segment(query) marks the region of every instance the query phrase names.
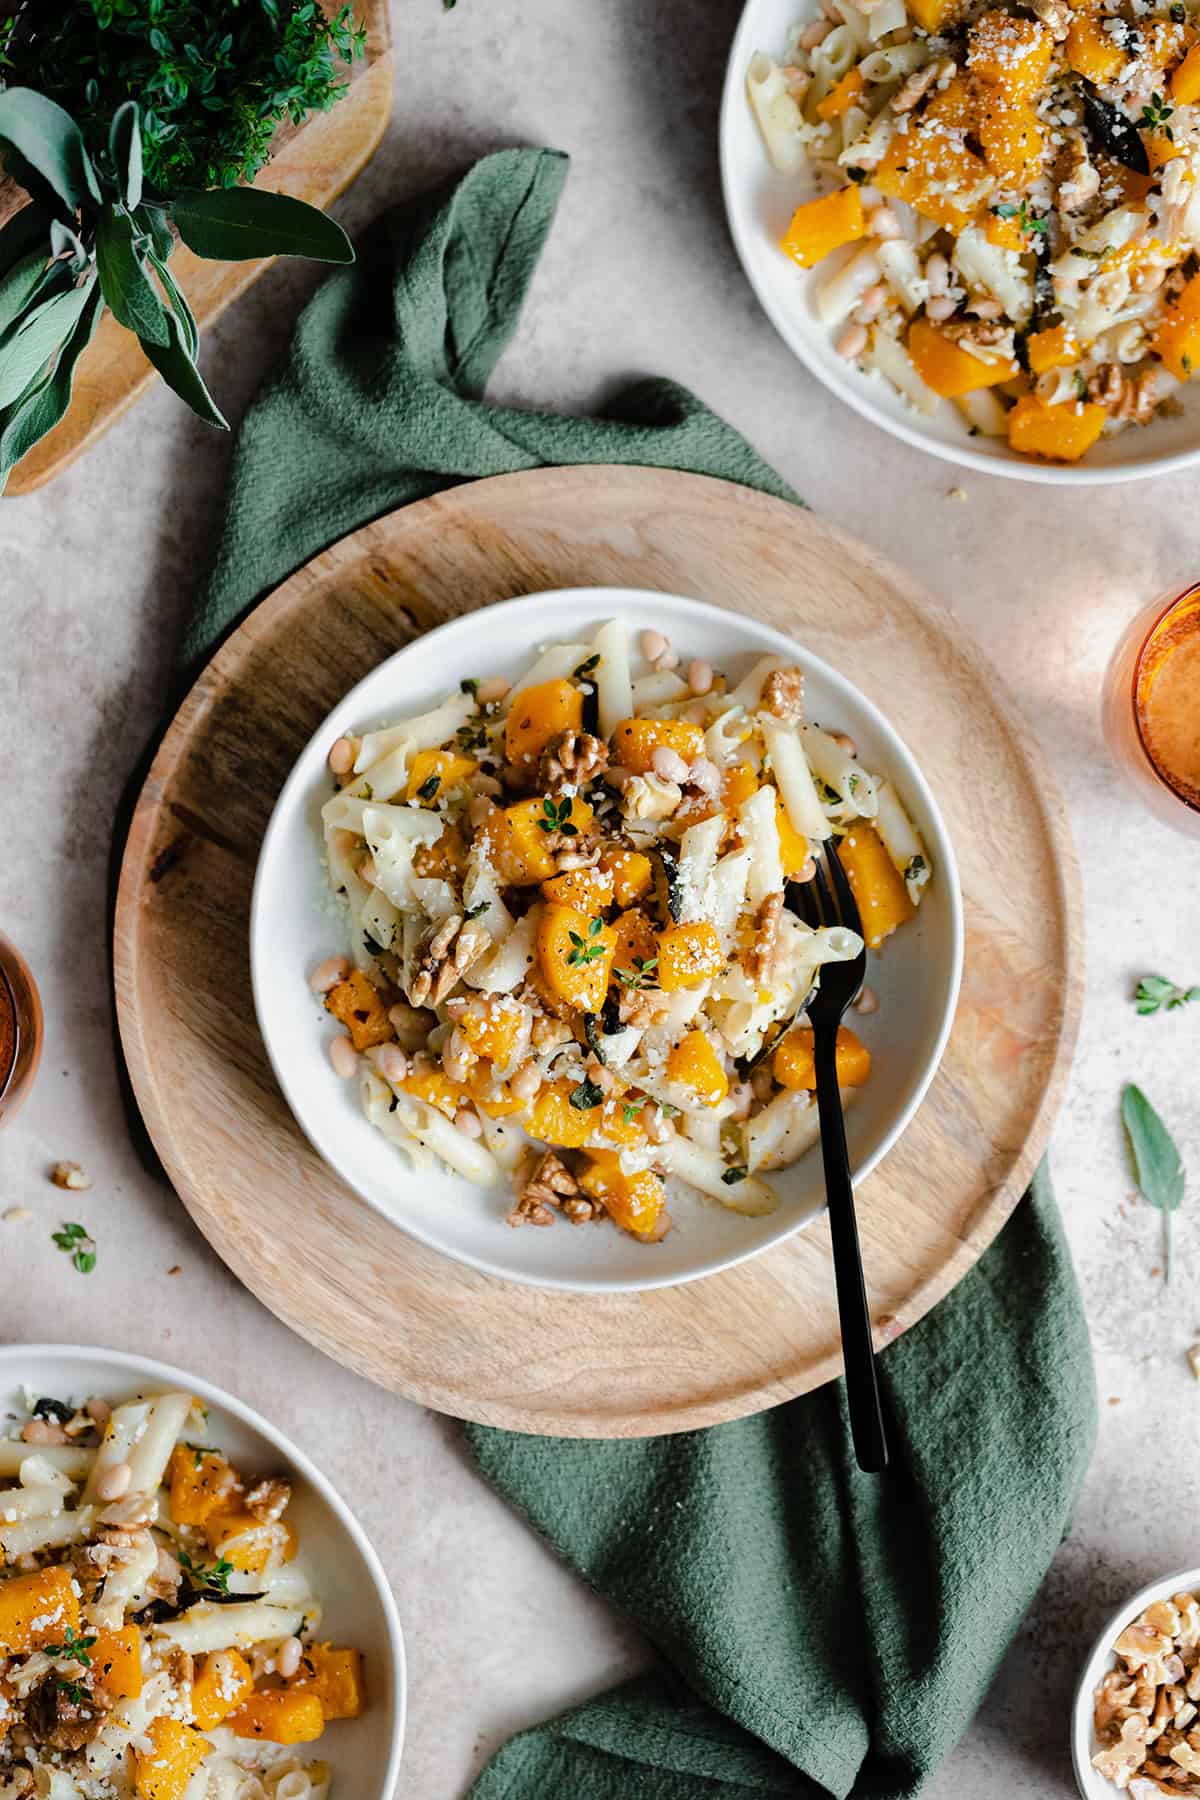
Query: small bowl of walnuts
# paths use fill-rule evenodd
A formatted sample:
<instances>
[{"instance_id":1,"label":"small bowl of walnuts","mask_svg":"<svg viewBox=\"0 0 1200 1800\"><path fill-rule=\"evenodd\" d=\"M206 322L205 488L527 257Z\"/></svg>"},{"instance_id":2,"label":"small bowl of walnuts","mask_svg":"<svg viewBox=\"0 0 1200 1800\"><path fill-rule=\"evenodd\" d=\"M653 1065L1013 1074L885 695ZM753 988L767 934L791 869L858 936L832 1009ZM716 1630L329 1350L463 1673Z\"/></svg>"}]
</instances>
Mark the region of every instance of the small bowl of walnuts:
<instances>
[{"instance_id":1,"label":"small bowl of walnuts","mask_svg":"<svg viewBox=\"0 0 1200 1800\"><path fill-rule=\"evenodd\" d=\"M1165 1577L1128 1599L1098 1637L1081 1676L1074 1705L1072 1753L1077 1784L1084 1800L1111 1800L1119 1791L1134 1800L1200 1800L1200 1568Z\"/></svg>"}]
</instances>

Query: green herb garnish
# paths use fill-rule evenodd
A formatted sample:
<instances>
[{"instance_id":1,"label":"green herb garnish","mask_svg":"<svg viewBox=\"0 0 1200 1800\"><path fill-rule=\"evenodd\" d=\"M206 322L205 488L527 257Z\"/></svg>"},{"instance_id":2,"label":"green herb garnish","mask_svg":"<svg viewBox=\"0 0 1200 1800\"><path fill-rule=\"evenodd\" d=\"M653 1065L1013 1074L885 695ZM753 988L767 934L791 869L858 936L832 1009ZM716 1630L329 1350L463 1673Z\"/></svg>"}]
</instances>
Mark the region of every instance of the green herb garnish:
<instances>
[{"instance_id":1,"label":"green herb garnish","mask_svg":"<svg viewBox=\"0 0 1200 1800\"><path fill-rule=\"evenodd\" d=\"M467 910L464 915L464 924L478 918L490 908L491 902L485 900Z\"/></svg>"},{"instance_id":2,"label":"green herb garnish","mask_svg":"<svg viewBox=\"0 0 1200 1800\"><path fill-rule=\"evenodd\" d=\"M71 1255L73 1265L80 1274L89 1274L95 1269L97 1258L95 1243L84 1225L76 1222L65 1222L60 1230L52 1234L52 1240L59 1250Z\"/></svg>"},{"instance_id":3,"label":"green herb garnish","mask_svg":"<svg viewBox=\"0 0 1200 1800\"><path fill-rule=\"evenodd\" d=\"M441 775L436 773L430 776L420 784L417 790L418 797L427 801L432 800L436 795L441 784Z\"/></svg>"},{"instance_id":4,"label":"green herb garnish","mask_svg":"<svg viewBox=\"0 0 1200 1800\"><path fill-rule=\"evenodd\" d=\"M599 1085L585 1077L569 1095L569 1104L578 1111L590 1110L601 1105L604 1097L603 1091Z\"/></svg>"},{"instance_id":5,"label":"green herb garnish","mask_svg":"<svg viewBox=\"0 0 1200 1800\"><path fill-rule=\"evenodd\" d=\"M1139 126L1143 129L1162 133L1170 141L1174 141L1173 129L1168 122L1173 117L1174 107L1164 100L1163 94L1157 92L1152 94L1150 102L1145 105L1138 121Z\"/></svg>"},{"instance_id":6,"label":"green herb garnish","mask_svg":"<svg viewBox=\"0 0 1200 1800\"><path fill-rule=\"evenodd\" d=\"M721 1178L723 1184L733 1186L744 1180L748 1173L748 1167L744 1165L733 1165L724 1171Z\"/></svg>"},{"instance_id":7,"label":"green herb garnish","mask_svg":"<svg viewBox=\"0 0 1200 1800\"><path fill-rule=\"evenodd\" d=\"M98 1640L94 1635L77 1637L71 1627L66 1626L62 1644L47 1644L41 1647L48 1656L75 1661L85 1666L91 1667L90 1652Z\"/></svg>"},{"instance_id":8,"label":"green herb garnish","mask_svg":"<svg viewBox=\"0 0 1200 1800\"><path fill-rule=\"evenodd\" d=\"M60 1677L55 1677L55 1687L64 1693L73 1704L82 1707L88 1705L92 1697L89 1693L81 1684L64 1680Z\"/></svg>"},{"instance_id":9,"label":"green herb garnish","mask_svg":"<svg viewBox=\"0 0 1200 1800\"><path fill-rule=\"evenodd\" d=\"M642 989L654 985L653 976L657 966L657 956L649 957L634 957L633 967L628 969L616 968L614 972L617 978L627 989L634 990Z\"/></svg>"},{"instance_id":10,"label":"green herb garnish","mask_svg":"<svg viewBox=\"0 0 1200 1800\"><path fill-rule=\"evenodd\" d=\"M1049 216L1036 214L1031 211L1027 201L1023 199L1018 203L1002 203L991 206L990 210L994 215L1004 219L1015 219L1021 230L1027 233L1042 234L1048 232L1050 223Z\"/></svg>"},{"instance_id":11,"label":"green herb garnish","mask_svg":"<svg viewBox=\"0 0 1200 1800\"><path fill-rule=\"evenodd\" d=\"M463 678L460 682L460 688L461 692L473 698L477 697L480 684L479 678Z\"/></svg>"},{"instance_id":12,"label":"green herb garnish","mask_svg":"<svg viewBox=\"0 0 1200 1800\"><path fill-rule=\"evenodd\" d=\"M603 926L603 920L598 916L590 920L587 939L575 931L569 931L568 936L573 947L568 954L567 961L569 965L585 966L605 955L606 946L599 939Z\"/></svg>"},{"instance_id":13,"label":"green herb garnish","mask_svg":"<svg viewBox=\"0 0 1200 1800\"><path fill-rule=\"evenodd\" d=\"M550 797L543 798L543 817L537 820L538 827L545 833L559 832L568 837L577 835L577 827L571 820L573 801L569 796L558 802Z\"/></svg>"},{"instance_id":14,"label":"green herb garnish","mask_svg":"<svg viewBox=\"0 0 1200 1800\"><path fill-rule=\"evenodd\" d=\"M1170 1280L1172 1244L1172 1220L1184 1197L1185 1175L1178 1149L1157 1112L1136 1085L1127 1084L1122 1096L1122 1116L1132 1152L1138 1188L1146 1200L1163 1214L1165 1279Z\"/></svg>"},{"instance_id":15,"label":"green herb garnish","mask_svg":"<svg viewBox=\"0 0 1200 1800\"><path fill-rule=\"evenodd\" d=\"M632 1123L647 1103L647 1096L643 1095L632 1101L625 1102L623 1106L623 1121L627 1124Z\"/></svg>"},{"instance_id":16,"label":"green herb garnish","mask_svg":"<svg viewBox=\"0 0 1200 1800\"><path fill-rule=\"evenodd\" d=\"M194 1586L227 1595L229 1591L229 1578L233 1571L233 1565L223 1557L210 1567L205 1567L193 1561L186 1552L177 1551L177 1558L181 1566L192 1578Z\"/></svg>"},{"instance_id":17,"label":"green herb garnish","mask_svg":"<svg viewBox=\"0 0 1200 1800\"><path fill-rule=\"evenodd\" d=\"M1141 978L1134 994L1137 1012L1145 1017L1163 1010L1170 1011L1177 1010L1189 1003L1200 999L1200 986L1182 987L1161 976L1154 975Z\"/></svg>"}]
</instances>

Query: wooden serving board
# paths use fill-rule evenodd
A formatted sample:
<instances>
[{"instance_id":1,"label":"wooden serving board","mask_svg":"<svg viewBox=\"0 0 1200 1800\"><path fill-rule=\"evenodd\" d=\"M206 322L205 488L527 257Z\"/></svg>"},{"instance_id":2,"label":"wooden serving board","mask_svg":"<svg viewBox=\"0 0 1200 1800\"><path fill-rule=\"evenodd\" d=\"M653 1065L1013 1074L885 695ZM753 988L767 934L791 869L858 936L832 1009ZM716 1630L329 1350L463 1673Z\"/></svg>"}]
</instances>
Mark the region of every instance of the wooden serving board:
<instances>
[{"instance_id":1,"label":"wooden serving board","mask_svg":"<svg viewBox=\"0 0 1200 1800\"><path fill-rule=\"evenodd\" d=\"M299 1333L365 1376L445 1413L538 1433L619 1437L700 1427L781 1402L837 1375L840 1355L828 1232L824 1219L749 1263L693 1284L637 1294L577 1296L505 1283L449 1261L402 1234L341 1184L306 1143L276 1087L255 1024L248 969L248 918L257 851L278 791L304 742L348 687L416 634L468 609L535 590L601 583L685 594L755 614L825 657L878 703L913 749L943 807L960 861L968 930L962 998L944 1063L915 1121L858 1196L863 1245L881 1344L904 1332L966 1272L1004 1223L1043 1152L1066 1077L1081 1006L1082 935L1077 870L1063 811L992 673L949 617L932 610L902 573L809 512L712 479L637 469L589 468L532 472L475 483L396 512L332 547L272 594L224 644L188 696L163 741L137 806L123 864L115 929L116 988L122 1034L136 1095L161 1158L198 1226L251 1291Z\"/></svg>"},{"instance_id":2,"label":"wooden serving board","mask_svg":"<svg viewBox=\"0 0 1200 1800\"><path fill-rule=\"evenodd\" d=\"M355 62L348 91L328 112L313 114L300 128L281 127L271 160L253 185L288 194L325 209L349 186L374 153L386 129L391 113L393 74L388 0L356 0L355 14L367 31L366 55ZM34 447L13 471L6 491L9 496L32 492L65 468L96 441L159 378L134 337L107 312L78 366L70 408L60 424ZM171 260L171 270L189 300L201 331L219 317L276 259L223 263L201 259L180 244ZM0 177L0 224L17 209L25 199L22 189Z\"/></svg>"}]
</instances>

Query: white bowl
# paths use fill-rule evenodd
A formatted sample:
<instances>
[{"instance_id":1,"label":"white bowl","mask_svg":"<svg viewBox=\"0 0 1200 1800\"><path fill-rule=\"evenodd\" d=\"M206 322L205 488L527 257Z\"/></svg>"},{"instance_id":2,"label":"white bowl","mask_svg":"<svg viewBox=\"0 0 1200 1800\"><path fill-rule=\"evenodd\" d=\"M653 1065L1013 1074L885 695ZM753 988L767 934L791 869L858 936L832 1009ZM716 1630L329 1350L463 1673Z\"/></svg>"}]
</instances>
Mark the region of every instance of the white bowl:
<instances>
[{"instance_id":1,"label":"white bowl","mask_svg":"<svg viewBox=\"0 0 1200 1800\"><path fill-rule=\"evenodd\" d=\"M868 975L883 1005L861 1028L877 1059L871 1081L847 1118L851 1164L860 1181L873 1170L910 1120L938 1065L955 1009L962 959L962 914L955 859L941 816L912 756L876 708L841 676L797 644L754 620L688 599L622 589L584 588L509 600L463 616L423 636L375 669L336 707L301 754L280 795L264 839L252 898L251 977L259 1025L280 1086L312 1145L357 1193L413 1236L457 1260L507 1279L585 1292L644 1289L690 1280L731 1266L790 1235L825 1207L819 1148L773 1179L782 1204L769 1218L749 1219L700 1198L672 1208L675 1228L660 1245L648 1246L610 1226L513 1231L502 1222L512 1198L501 1190L483 1191L454 1175L414 1176L403 1156L362 1116L356 1083L337 1080L328 1061L328 1044L335 1027L307 986L309 973L325 957L346 947L345 928L329 896L321 856L319 809L331 792L325 756L336 737L425 710L467 675L519 675L538 643L586 640L605 619L624 615L635 630L656 626L682 650L735 672L765 651L793 655L805 669L811 715L854 736L866 768L891 776L932 854L935 876L919 912Z\"/></svg>"},{"instance_id":2,"label":"white bowl","mask_svg":"<svg viewBox=\"0 0 1200 1800\"><path fill-rule=\"evenodd\" d=\"M115 1401L145 1392L188 1391L209 1407L212 1438L236 1465L256 1475L286 1474L295 1485L288 1515L299 1533L302 1557L323 1605L322 1636L361 1648L365 1660L368 1706L360 1720L332 1722L313 1753L331 1764L334 1793L360 1800L392 1800L402 1755L406 1708L406 1679L403 1637L393 1597L379 1560L346 1504L320 1471L270 1423L233 1397L199 1377L158 1362L102 1348L15 1344L0 1347L0 1414L23 1409L22 1389L70 1401L97 1395Z\"/></svg>"},{"instance_id":3,"label":"white bowl","mask_svg":"<svg viewBox=\"0 0 1200 1800\"><path fill-rule=\"evenodd\" d=\"M834 352L832 332L817 319L809 296L818 271L802 271L781 252L778 244L796 206L815 192L808 174L781 175L772 168L745 93L746 70L756 50L778 57L795 20L819 14L818 0L748 0L733 42L724 88L720 119L720 156L723 190L731 233L743 267L766 313L792 351L827 386L863 416L909 444L964 467L1032 482L1085 485L1135 479L1179 470L1200 460L1200 400L1186 394L1183 415L1102 440L1079 465L1055 465L1017 456L1003 440L969 437L966 423L948 400L930 420L915 411L881 378L861 372Z\"/></svg>"},{"instance_id":4,"label":"white bowl","mask_svg":"<svg viewBox=\"0 0 1200 1800\"><path fill-rule=\"evenodd\" d=\"M1093 1725L1093 1705L1094 1691L1105 1674L1117 1664L1113 1648L1118 1637L1150 1603L1181 1593L1200 1593L1200 1569L1190 1569L1162 1578L1138 1591L1116 1611L1096 1638L1083 1669L1076 1691L1072 1717L1071 1748L1074 1771L1079 1792L1084 1800L1113 1800L1119 1790L1092 1767L1091 1759L1101 1746Z\"/></svg>"}]
</instances>

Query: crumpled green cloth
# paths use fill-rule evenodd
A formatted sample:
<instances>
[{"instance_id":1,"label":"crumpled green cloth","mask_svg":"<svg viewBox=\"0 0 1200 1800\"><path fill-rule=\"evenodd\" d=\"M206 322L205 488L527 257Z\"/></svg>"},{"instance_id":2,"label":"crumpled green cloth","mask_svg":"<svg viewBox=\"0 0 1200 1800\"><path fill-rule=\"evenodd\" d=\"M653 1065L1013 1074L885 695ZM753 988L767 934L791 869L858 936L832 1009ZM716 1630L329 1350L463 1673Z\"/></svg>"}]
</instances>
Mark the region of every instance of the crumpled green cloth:
<instances>
[{"instance_id":1,"label":"crumpled green cloth","mask_svg":"<svg viewBox=\"0 0 1200 1800\"><path fill-rule=\"evenodd\" d=\"M911 1797L965 1728L1063 1536L1095 1435L1094 1381L1082 1308L1047 1176L1041 1174L996 1242L946 1300L881 1358L893 1464L882 1479L856 1469L840 1382L761 1415L699 1433L617 1442L541 1439L474 1426L467 1433L482 1472L584 1578L639 1624L661 1655L662 1667L509 1742L478 1779L471 1800L686 1800L765 1795ZM677 385L648 380L624 392L603 418L576 419L485 404L484 385L512 332L564 182L566 159L545 150L491 155L441 193L393 211L369 234L357 266L329 278L302 314L289 355L249 410L236 447L227 529L184 653L193 662L255 601L323 547L371 518L458 481L549 464L621 462L690 469L796 498L738 434Z\"/></svg>"}]
</instances>

